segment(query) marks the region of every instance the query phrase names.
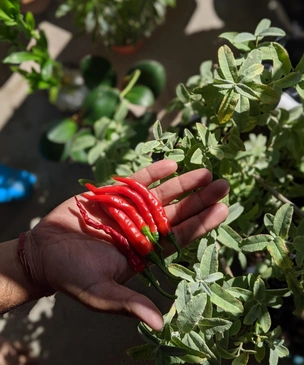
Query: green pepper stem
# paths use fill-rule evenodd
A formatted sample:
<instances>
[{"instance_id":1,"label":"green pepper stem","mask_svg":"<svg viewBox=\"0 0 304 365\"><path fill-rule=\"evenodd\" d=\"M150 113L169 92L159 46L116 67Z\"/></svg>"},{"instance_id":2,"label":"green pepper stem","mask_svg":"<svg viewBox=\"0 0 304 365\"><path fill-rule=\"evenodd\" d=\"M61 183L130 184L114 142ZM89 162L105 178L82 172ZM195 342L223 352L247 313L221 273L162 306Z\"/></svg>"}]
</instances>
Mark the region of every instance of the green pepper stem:
<instances>
[{"instance_id":1,"label":"green pepper stem","mask_svg":"<svg viewBox=\"0 0 304 365\"><path fill-rule=\"evenodd\" d=\"M151 251L146 257L147 259L159 267L168 277L172 279L177 280L177 279L174 275L170 273L167 267L166 268L164 261L163 263L160 257L159 257L155 251Z\"/></svg>"},{"instance_id":2,"label":"green pepper stem","mask_svg":"<svg viewBox=\"0 0 304 365\"><path fill-rule=\"evenodd\" d=\"M167 297L171 299L175 299L177 298L176 295L170 294L163 290L160 286L157 280L154 276L149 268L146 268L145 270L141 272L142 275L147 279L148 279L151 284L162 294Z\"/></svg>"}]
</instances>

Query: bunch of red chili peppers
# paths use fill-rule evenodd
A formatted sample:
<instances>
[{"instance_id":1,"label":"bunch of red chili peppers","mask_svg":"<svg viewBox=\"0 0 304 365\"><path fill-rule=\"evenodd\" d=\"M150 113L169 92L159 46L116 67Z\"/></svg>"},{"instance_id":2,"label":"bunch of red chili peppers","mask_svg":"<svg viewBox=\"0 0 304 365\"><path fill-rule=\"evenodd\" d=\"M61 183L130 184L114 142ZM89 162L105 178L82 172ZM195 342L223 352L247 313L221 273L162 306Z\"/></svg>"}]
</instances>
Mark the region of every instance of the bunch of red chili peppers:
<instances>
[{"instance_id":1,"label":"bunch of red chili peppers","mask_svg":"<svg viewBox=\"0 0 304 365\"><path fill-rule=\"evenodd\" d=\"M168 239L174 244L177 251L177 262L180 257L180 249L163 206L150 190L135 180L123 177L114 177L115 180L124 184L118 185L105 186L99 188L89 183L85 185L94 195L84 193L83 196L89 200L101 203L104 209L118 224L124 233L121 234L110 226L107 226L90 218L87 212L75 196L77 205L86 224L96 229L100 229L111 236L113 243L118 250L125 256L133 270L141 274L147 279L164 295L171 298L176 297L167 293L162 289L150 270L145 261L146 259L157 265L165 274L174 279L176 279L168 270L164 260L162 251L163 249L159 242L161 236Z\"/></svg>"}]
</instances>

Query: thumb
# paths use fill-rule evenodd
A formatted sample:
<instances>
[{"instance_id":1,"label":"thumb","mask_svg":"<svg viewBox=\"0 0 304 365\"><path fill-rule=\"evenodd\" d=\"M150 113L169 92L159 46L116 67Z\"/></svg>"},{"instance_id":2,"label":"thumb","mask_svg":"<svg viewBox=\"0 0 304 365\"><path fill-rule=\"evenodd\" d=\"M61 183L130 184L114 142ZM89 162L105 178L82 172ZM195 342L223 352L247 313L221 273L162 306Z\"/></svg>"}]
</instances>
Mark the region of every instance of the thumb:
<instances>
[{"instance_id":1,"label":"thumb","mask_svg":"<svg viewBox=\"0 0 304 365\"><path fill-rule=\"evenodd\" d=\"M105 312L114 312L127 315L131 317L135 317L146 324L153 329L159 331L163 325L163 317L161 313L154 303L149 298L115 282L112 282L107 285L103 284L103 288L98 290L99 293L90 293L88 298L82 300L95 309Z\"/></svg>"}]
</instances>

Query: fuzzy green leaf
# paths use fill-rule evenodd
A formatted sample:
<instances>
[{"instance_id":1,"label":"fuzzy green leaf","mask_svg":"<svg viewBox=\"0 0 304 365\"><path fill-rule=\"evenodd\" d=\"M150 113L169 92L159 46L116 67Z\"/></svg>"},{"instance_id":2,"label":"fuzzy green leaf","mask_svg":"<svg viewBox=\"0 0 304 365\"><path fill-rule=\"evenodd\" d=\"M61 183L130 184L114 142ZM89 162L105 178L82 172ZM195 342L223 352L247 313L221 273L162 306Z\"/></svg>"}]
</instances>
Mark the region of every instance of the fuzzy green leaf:
<instances>
[{"instance_id":1,"label":"fuzzy green leaf","mask_svg":"<svg viewBox=\"0 0 304 365\"><path fill-rule=\"evenodd\" d=\"M274 233L284 239L288 237L288 234L292 220L293 214L293 207L290 203L286 203L279 208L275 215L274 219L273 230L274 228Z\"/></svg>"},{"instance_id":2,"label":"fuzzy green leaf","mask_svg":"<svg viewBox=\"0 0 304 365\"><path fill-rule=\"evenodd\" d=\"M266 248L272 240L273 238L272 236L264 234L261 234L257 235L251 236L242 240L241 247L242 251L247 252L253 252L265 250Z\"/></svg>"},{"instance_id":3,"label":"fuzzy green leaf","mask_svg":"<svg viewBox=\"0 0 304 365\"><path fill-rule=\"evenodd\" d=\"M237 316L243 313L243 307L242 303L233 296L227 291L217 284L213 283L210 287L211 291L212 291L211 300L213 303L226 312L228 312L235 316Z\"/></svg>"},{"instance_id":4,"label":"fuzzy green leaf","mask_svg":"<svg viewBox=\"0 0 304 365\"><path fill-rule=\"evenodd\" d=\"M260 303L256 303L251 307L249 311L246 315L243 322L246 325L252 325L259 317L261 313L261 307Z\"/></svg>"},{"instance_id":5,"label":"fuzzy green leaf","mask_svg":"<svg viewBox=\"0 0 304 365\"><path fill-rule=\"evenodd\" d=\"M219 242L226 246L235 250L236 251L240 251L239 244L241 243L242 239L240 235L229 226L225 224L223 224L218 227L218 236L217 238Z\"/></svg>"},{"instance_id":6,"label":"fuzzy green leaf","mask_svg":"<svg viewBox=\"0 0 304 365\"><path fill-rule=\"evenodd\" d=\"M239 43L253 41L257 40L256 39L256 38L253 34L246 32L242 32L240 33L234 38L234 42Z\"/></svg>"},{"instance_id":7,"label":"fuzzy green leaf","mask_svg":"<svg viewBox=\"0 0 304 365\"><path fill-rule=\"evenodd\" d=\"M185 267L185 266L177 264L171 264L168 266L168 270L175 276L188 281L189 282L194 282L194 272Z\"/></svg>"},{"instance_id":8,"label":"fuzzy green leaf","mask_svg":"<svg viewBox=\"0 0 304 365\"><path fill-rule=\"evenodd\" d=\"M232 322L221 318L201 318L198 322L198 326L203 333L207 335L213 335L219 332L222 333L230 328L232 324Z\"/></svg>"},{"instance_id":9,"label":"fuzzy green leaf","mask_svg":"<svg viewBox=\"0 0 304 365\"><path fill-rule=\"evenodd\" d=\"M230 48L226 45L223 46L219 48L218 54L219 64L222 72L225 78L226 79L232 82L237 82L238 76L238 72L233 53Z\"/></svg>"},{"instance_id":10,"label":"fuzzy green leaf","mask_svg":"<svg viewBox=\"0 0 304 365\"><path fill-rule=\"evenodd\" d=\"M157 346L148 343L147 344L136 346L130 348L126 351L127 355L131 357L134 361L152 361L154 358L154 351L156 347Z\"/></svg>"},{"instance_id":11,"label":"fuzzy green leaf","mask_svg":"<svg viewBox=\"0 0 304 365\"><path fill-rule=\"evenodd\" d=\"M266 294L266 287L264 281L259 276L254 283L253 289L253 293L254 299L260 302L264 301Z\"/></svg>"},{"instance_id":12,"label":"fuzzy green leaf","mask_svg":"<svg viewBox=\"0 0 304 365\"><path fill-rule=\"evenodd\" d=\"M182 310L178 315L176 323L180 331L187 333L191 331L195 327L205 308L207 300L207 294L203 293L199 293L193 297L187 302Z\"/></svg>"},{"instance_id":13,"label":"fuzzy green leaf","mask_svg":"<svg viewBox=\"0 0 304 365\"><path fill-rule=\"evenodd\" d=\"M261 20L257 26L254 33L255 35L256 36L257 36L262 32L270 28L271 24L271 21L269 19L265 18Z\"/></svg>"},{"instance_id":14,"label":"fuzzy green leaf","mask_svg":"<svg viewBox=\"0 0 304 365\"><path fill-rule=\"evenodd\" d=\"M268 251L272 257L276 265L282 269L283 270L291 269L293 265L290 256L288 249L285 244L284 240L280 237L278 236L274 238L274 240L269 243L268 242L267 249Z\"/></svg>"},{"instance_id":15,"label":"fuzzy green leaf","mask_svg":"<svg viewBox=\"0 0 304 365\"><path fill-rule=\"evenodd\" d=\"M37 62L41 61L41 56L34 54L30 52L24 51L19 51L21 52L16 52L11 54L4 59L3 62L3 63L8 64L19 64L23 62L30 61L37 61Z\"/></svg>"},{"instance_id":16,"label":"fuzzy green leaf","mask_svg":"<svg viewBox=\"0 0 304 365\"><path fill-rule=\"evenodd\" d=\"M215 244L211 244L210 246L207 246L203 253L202 260L201 258L200 265L200 269L202 273L202 277L206 277L208 275L213 273L218 272L218 256L217 249Z\"/></svg>"},{"instance_id":17,"label":"fuzzy green leaf","mask_svg":"<svg viewBox=\"0 0 304 365\"><path fill-rule=\"evenodd\" d=\"M235 93L233 89L230 89L225 95L220 105L217 115L220 124L224 124L230 120L233 114L239 99L239 94Z\"/></svg>"}]
</instances>

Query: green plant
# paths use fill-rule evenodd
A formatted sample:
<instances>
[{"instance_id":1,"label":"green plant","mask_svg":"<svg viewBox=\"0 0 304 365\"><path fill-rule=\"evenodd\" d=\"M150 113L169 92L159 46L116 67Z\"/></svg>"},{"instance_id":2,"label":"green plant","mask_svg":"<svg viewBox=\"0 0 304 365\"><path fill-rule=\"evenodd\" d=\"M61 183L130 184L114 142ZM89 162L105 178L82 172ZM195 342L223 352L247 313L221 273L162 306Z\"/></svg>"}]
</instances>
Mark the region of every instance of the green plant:
<instances>
[{"instance_id":1,"label":"green plant","mask_svg":"<svg viewBox=\"0 0 304 365\"><path fill-rule=\"evenodd\" d=\"M164 21L166 13L166 8L175 6L175 0L155 0L151 1L139 0L126 0L122 1L118 0L88 0L80 2L75 0L66 0L59 8L57 12L57 16L62 16L71 11L75 13L76 23L80 29L88 33L92 33L94 38L101 37L106 46L135 44L145 37L150 37L156 27Z\"/></svg>"},{"instance_id":2,"label":"green plant","mask_svg":"<svg viewBox=\"0 0 304 365\"><path fill-rule=\"evenodd\" d=\"M165 72L160 62L144 60L145 65L150 62L149 72L154 73L153 68L162 69L161 76L153 84L149 82L147 86L140 81L141 70L132 68L132 73L128 72L122 81L122 87L115 86L117 80L108 62L104 58L97 56L86 56L81 68L87 86L91 88L78 113L70 117L52 123L43 134L41 142L41 151L46 158L58 161L64 161L68 159L78 162L91 165L94 172L95 183L99 186L110 181L113 174L126 176L151 162L151 157L139 154L139 143L147 140L149 133L149 127L155 122L156 114L146 109L153 105L155 98L151 87L155 86L160 92L165 84ZM136 116L131 112L130 104L140 105L144 111L141 115ZM98 79L98 83L91 82ZM102 65L99 69L97 64ZM90 67L94 68L92 73Z\"/></svg>"},{"instance_id":3,"label":"green plant","mask_svg":"<svg viewBox=\"0 0 304 365\"><path fill-rule=\"evenodd\" d=\"M30 92L42 89L49 90L50 101L55 101L62 82L63 76L62 68L61 64L51 58L48 51L48 43L45 34L42 30L37 30L34 17L29 11L24 17L20 12L20 0L0 0L0 41L8 42L11 46L9 54L2 62L12 65L11 70L22 75L28 83ZM28 70L21 67L20 64L27 61L33 61L35 66Z\"/></svg>"},{"instance_id":4,"label":"green plant","mask_svg":"<svg viewBox=\"0 0 304 365\"><path fill-rule=\"evenodd\" d=\"M302 317L304 308L303 272L304 214L303 206L304 180L304 115L303 111L304 85L304 56L297 65L292 65L286 50L278 41L268 41L269 37L281 38L285 35L282 30L271 26L270 20L264 18L258 25L254 33L223 33L221 38L231 43L235 51L226 45L221 46L218 52L218 67L210 61L203 62L200 69L201 73L189 79L187 85L177 85L177 98L173 100L168 109L181 111L181 124L164 132L159 121L155 123L153 129L154 139L140 145L140 153L144 156L175 159L179 165L178 175L190 170L205 167L213 172L214 178L226 178L231 186L229 196L223 200L229 205L229 215L224 223L182 251L181 264L174 263L174 255L167 259L171 273L180 279L175 293L177 297L168 313L164 317L164 327L159 333L140 323L138 330L147 343L128 350L128 354L136 360L155 360L155 364L220 364L223 358L235 365L247 364L252 357L257 362L267 361L272 365L278 364L279 358L288 356L288 350L284 343L280 323L275 318L275 314L287 301L293 300L293 315ZM302 103L290 110L282 109L278 105L284 90L291 87L297 90Z\"/></svg>"}]
</instances>

